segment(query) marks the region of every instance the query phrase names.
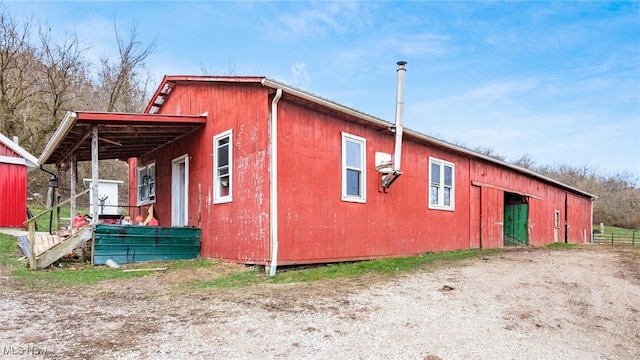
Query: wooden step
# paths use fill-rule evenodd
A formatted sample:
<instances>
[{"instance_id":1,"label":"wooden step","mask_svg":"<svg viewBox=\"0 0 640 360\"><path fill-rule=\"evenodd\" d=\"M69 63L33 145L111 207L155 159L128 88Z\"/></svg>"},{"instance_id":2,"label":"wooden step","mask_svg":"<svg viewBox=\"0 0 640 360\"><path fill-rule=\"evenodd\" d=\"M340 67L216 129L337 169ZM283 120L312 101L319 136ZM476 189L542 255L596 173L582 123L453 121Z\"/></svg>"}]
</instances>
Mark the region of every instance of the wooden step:
<instances>
[{"instance_id":1,"label":"wooden step","mask_svg":"<svg viewBox=\"0 0 640 360\"><path fill-rule=\"evenodd\" d=\"M93 237L93 226L87 226L80 229L61 241L59 236L52 236L52 238L45 238L40 241L41 244L54 244L52 246L39 253L38 252L38 246L39 242L36 239L36 244L35 248L36 252L36 268L41 269L45 268L75 249Z\"/></svg>"}]
</instances>

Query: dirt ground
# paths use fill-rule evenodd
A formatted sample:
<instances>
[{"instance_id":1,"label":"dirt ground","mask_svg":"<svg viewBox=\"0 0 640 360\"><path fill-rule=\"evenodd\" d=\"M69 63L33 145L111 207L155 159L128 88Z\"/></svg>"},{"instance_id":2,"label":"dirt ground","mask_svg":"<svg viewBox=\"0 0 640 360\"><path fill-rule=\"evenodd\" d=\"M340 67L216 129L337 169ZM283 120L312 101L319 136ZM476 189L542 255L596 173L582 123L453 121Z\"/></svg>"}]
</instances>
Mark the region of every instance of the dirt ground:
<instances>
[{"instance_id":1,"label":"dirt ground","mask_svg":"<svg viewBox=\"0 0 640 360\"><path fill-rule=\"evenodd\" d=\"M302 359L640 359L640 255L631 247L586 246L570 249L516 249L455 263L446 263L436 269L394 277L367 276L353 280L336 280L299 284L258 286L233 290L185 290L175 285L187 278L205 278L237 270L239 265L220 264L220 268L179 270L135 279L102 282L91 286L45 292L28 290L8 276L7 268L0 271L0 358L21 358L25 356L56 359L233 359L264 358Z\"/></svg>"}]
</instances>

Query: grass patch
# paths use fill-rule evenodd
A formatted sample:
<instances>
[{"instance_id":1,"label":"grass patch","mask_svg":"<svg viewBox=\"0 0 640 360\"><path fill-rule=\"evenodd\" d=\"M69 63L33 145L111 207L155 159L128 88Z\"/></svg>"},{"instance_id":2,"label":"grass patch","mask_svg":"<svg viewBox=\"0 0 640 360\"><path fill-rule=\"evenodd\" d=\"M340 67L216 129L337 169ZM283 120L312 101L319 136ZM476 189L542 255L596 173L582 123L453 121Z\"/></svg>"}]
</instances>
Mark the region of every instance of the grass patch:
<instances>
[{"instance_id":1,"label":"grass patch","mask_svg":"<svg viewBox=\"0 0 640 360\"><path fill-rule=\"evenodd\" d=\"M640 242L640 230L628 229L611 226L604 226L604 228L594 224L593 227L594 232L593 235L593 240L595 243L610 244L615 244L638 245Z\"/></svg>"},{"instance_id":2,"label":"grass patch","mask_svg":"<svg viewBox=\"0 0 640 360\"><path fill-rule=\"evenodd\" d=\"M573 248L577 246L577 244L567 243L553 243L548 245L545 247L552 249L560 249Z\"/></svg>"},{"instance_id":3,"label":"grass patch","mask_svg":"<svg viewBox=\"0 0 640 360\"><path fill-rule=\"evenodd\" d=\"M230 275L215 278L205 281L193 281L188 284L189 287L200 289L207 288L239 288L266 283L268 278L263 272L255 269L252 270L234 273Z\"/></svg>"},{"instance_id":4,"label":"grass patch","mask_svg":"<svg viewBox=\"0 0 640 360\"><path fill-rule=\"evenodd\" d=\"M263 271L255 270L240 272L228 276L220 277L205 281L196 281L189 284L192 288L237 288L261 284L277 284L303 282L309 282L328 279L343 278L353 278L368 273L380 274L390 276L426 268L443 261L456 261L488 253L490 251L474 250L462 250L458 251L435 253L427 253L417 256L410 257L390 258L374 260L295 267L281 267L278 273L274 276L267 276Z\"/></svg>"},{"instance_id":5,"label":"grass patch","mask_svg":"<svg viewBox=\"0 0 640 360\"><path fill-rule=\"evenodd\" d=\"M612 226L605 225L604 228L604 233L619 233L624 235L631 236L633 232L634 232L638 233L640 230L634 229L630 229ZM593 227L594 232L600 232L601 228L599 224L594 224Z\"/></svg>"},{"instance_id":6,"label":"grass patch","mask_svg":"<svg viewBox=\"0 0 640 360\"><path fill-rule=\"evenodd\" d=\"M84 285L91 285L103 280L124 279L151 275L155 272L124 272L104 266L95 266L79 263L61 263L66 266L59 268L49 268L44 270L34 271L27 268L27 263L18 261L22 254L19 249L15 237L0 233L0 266L12 266L11 275L21 283L30 288L35 289L41 288L47 290L62 287L74 287ZM182 269L212 266L216 263L206 259L177 261L161 264L171 269ZM128 268L141 268L156 267L157 263L138 263Z\"/></svg>"},{"instance_id":7,"label":"grass patch","mask_svg":"<svg viewBox=\"0 0 640 360\"><path fill-rule=\"evenodd\" d=\"M389 258L374 260L315 265L293 266L289 267L281 266L275 276L267 276L264 271L264 267L258 266L246 271L234 272L228 275L218 276L208 280L186 281L183 285L189 288L237 288L265 284L277 284L318 281L327 279L352 278L368 274L378 274L390 277L436 266L444 262L453 262L500 251L498 248L493 250L465 250L446 252L430 253L409 257ZM36 271L29 270L24 263L17 260L20 255L15 237L0 234L0 264L13 267L11 272L12 276L27 287L46 290L63 287L73 287L85 285L91 285L104 280L123 279L153 275L156 272L126 272L104 266L62 263L66 266ZM171 272L185 269L206 268L218 266L219 261L207 259L196 259L156 263L141 263L128 265L127 268L167 267Z\"/></svg>"},{"instance_id":8,"label":"grass patch","mask_svg":"<svg viewBox=\"0 0 640 360\"><path fill-rule=\"evenodd\" d=\"M71 225L74 215L71 215L71 209L69 204L64 205L53 211L53 216L50 212L40 216L36 219L36 223L38 231L49 231L50 221L52 222L51 229L54 231L59 229L57 221L57 211L59 210L61 219L60 223L61 227L65 227ZM48 209L40 204L28 204L29 209L34 216L42 213ZM90 210L85 208L80 208L75 211L80 214L91 214Z\"/></svg>"},{"instance_id":9,"label":"grass patch","mask_svg":"<svg viewBox=\"0 0 640 360\"><path fill-rule=\"evenodd\" d=\"M17 261L18 249L16 238L12 236L0 233L0 266L19 266L20 263Z\"/></svg>"},{"instance_id":10,"label":"grass patch","mask_svg":"<svg viewBox=\"0 0 640 360\"><path fill-rule=\"evenodd\" d=\"M161 263L163 267L167 267L169 270L173 270L195 268L201 268L213 266L218 263L216 260L210 259L200 258L189 260L170 261L172 262ZM138 267L145 268L150 267L149 263L140 263L133 266L134 267Z\"/></svg>"},{"instance_id":11,"label":"grass patch","mask_svg":"<svg viewBox=\"0 0 640 360\"><path fill-rule=\"evenodd\" d=\"M339 278L352 278L368 273L373 273L391 276L429 267L443 261L456 261L495 251L469 250L435 253L426 253L418 256L351 262L293 267L280 267L278 273L274 276L268 276L262 271L263 267L256 267L251 270L238 272L204 281L193 281L186 285L193 288L236 288L262 284L271 284L305 282ZM17 260L19 252L14 236L0 234L0 265L13 266L12 275L28 287L47 289L95 284L100 281L116 279L124 279L151 275L154 272L123 272L119 270L101 266L96 267L79 265L75 267L52 268L39 271L28 270L25 265ZM169 271L194 268L203 268L216 266L217 261L208 259L195 259L160 263L164 267L168 267ZM142 268L155 267L158 263L140 263L128 266L128 268Z\"/></svg>"},{"instance_id":12,"label":"grass patch","mask_svg":"<svg viewBox=\"0 0 640 360\"><path fill-rule=\"evenodd\" d=\"M49 269L45 270L35 271L25 268L17 268L12 271L12 275L16 277L21 283L33 289L50 289L64 287L74 287L84 285L91 285L103 280L124 279L150 275L146 272L140 272L126 273L119 270L105 267L96 267L88 266L77 269L73 268Z\"/></svg>"}]
</instances>

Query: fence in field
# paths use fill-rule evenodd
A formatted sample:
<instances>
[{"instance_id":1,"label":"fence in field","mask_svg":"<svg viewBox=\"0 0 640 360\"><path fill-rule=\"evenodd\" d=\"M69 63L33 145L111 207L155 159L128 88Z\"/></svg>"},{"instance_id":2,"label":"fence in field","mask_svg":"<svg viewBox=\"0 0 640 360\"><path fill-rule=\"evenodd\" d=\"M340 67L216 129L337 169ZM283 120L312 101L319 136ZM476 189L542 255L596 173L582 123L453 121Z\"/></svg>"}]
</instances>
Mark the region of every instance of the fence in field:
<instances>
[{"instance_id":1,"label":"fence in field","mask_svg":"<svg viewBox=\"0 0 640 360\"><path fill-rule=\"evenodd\" d=\"M601 230L594 230L593 237L593 243L599 244L622 245L640 245L640 231L636 230L618 229L607 229L603 231Z\"/></svg>"}]
</instances>

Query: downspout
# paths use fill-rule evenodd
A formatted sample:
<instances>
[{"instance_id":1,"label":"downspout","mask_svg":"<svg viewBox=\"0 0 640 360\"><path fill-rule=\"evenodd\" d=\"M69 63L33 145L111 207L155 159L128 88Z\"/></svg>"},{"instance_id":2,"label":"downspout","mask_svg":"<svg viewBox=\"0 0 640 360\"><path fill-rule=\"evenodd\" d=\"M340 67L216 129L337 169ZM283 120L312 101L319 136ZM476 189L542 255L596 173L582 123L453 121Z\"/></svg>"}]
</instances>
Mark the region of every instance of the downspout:
<instances>
[{"instance_id":1,"label":"downspout","mask_svg":"<svg viewBox=\"0 0 640 360\"><path fill-rule=\"evenodd\" d=\"M39 166L40 170L49 174L54 178L57 178L57 175L53 172L43 167L45 166L41 165Z\"/></svg>"},{"instance_id":2,"label":"downspout","mask_svg":"<svg viewBox=\"0 0 640 360\"><path fill-rule=\"evenodd\" d=\"M272 101L271 108L270 141L270 213L270 237L271 255L269 276L273 276L276 274L278 249L278 186L277 182L278 178L277 164L278 160L277 137L277 117L278 119L277 105L282 95L282 89L278 88Z\"/></svg>"}]
</instances>

